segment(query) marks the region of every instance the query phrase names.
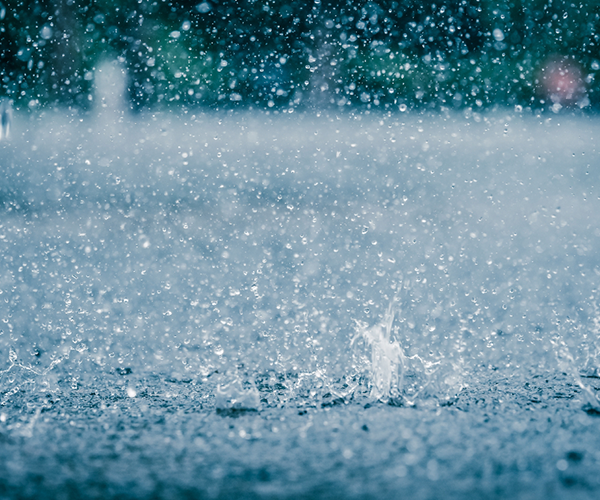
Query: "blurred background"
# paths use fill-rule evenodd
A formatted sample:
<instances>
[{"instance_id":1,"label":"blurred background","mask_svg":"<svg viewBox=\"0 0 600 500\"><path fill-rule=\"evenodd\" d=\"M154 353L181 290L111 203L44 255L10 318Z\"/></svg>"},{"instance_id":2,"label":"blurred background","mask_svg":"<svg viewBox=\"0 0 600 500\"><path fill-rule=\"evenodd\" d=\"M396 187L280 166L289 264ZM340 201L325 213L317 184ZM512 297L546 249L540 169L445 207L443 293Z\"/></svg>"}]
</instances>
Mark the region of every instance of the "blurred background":
<instances>
[{"instance_id":1,"label":"blurred background","mask_svg":"<svg viewBox=\"0 0 600 500\"><path fill-rule=\"evenodd\" d=\"M83 110L95 106L94 82L103 63L115 62L124 76L126 106L133 110L179 107L278 109L349 106L380 109L431 108L476 109L499 105L560 109L565 107L594 111L600 104L598 74L600 67L600 2L588 0L512 0L508 1L471 0L419 1L245 0L0 0L0 95L11 99L16 109L68 106Z\"/></svg>"}]
</instances>

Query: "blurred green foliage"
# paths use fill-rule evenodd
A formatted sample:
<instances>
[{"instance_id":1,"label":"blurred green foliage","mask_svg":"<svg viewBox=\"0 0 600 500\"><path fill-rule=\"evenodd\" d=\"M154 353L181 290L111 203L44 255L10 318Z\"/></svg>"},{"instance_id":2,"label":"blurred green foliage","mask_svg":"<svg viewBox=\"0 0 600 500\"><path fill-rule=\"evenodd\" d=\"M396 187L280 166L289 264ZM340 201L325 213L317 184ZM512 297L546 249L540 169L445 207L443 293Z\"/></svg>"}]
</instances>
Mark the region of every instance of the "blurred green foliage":
<instances>
[{"instance_id":1,"label":"blurred green foliage","mask_svg":"<svg viewBox=\"0 0 600 500\"><path fill-rule=\"evenodd\" d=\"M539 107L561 101L560 97L553 98L543 84L548 78L547 62L559 60L570 74L580 80L577 97L561 103L592 109L600 104L599 83L595 77L600 67L600 4L596 1L536 0L526 1L450 0L424 4L416 1L246 0L0 0L0 93L13 99L18 107L34 107L60 104L86 108L93 105L95 72L103 60L119 60L127 71L127 97L132 109L172 105L230 107L364 106L368 107L415 106L479 108L495 104Z\"/></svg>"}]
</instances>

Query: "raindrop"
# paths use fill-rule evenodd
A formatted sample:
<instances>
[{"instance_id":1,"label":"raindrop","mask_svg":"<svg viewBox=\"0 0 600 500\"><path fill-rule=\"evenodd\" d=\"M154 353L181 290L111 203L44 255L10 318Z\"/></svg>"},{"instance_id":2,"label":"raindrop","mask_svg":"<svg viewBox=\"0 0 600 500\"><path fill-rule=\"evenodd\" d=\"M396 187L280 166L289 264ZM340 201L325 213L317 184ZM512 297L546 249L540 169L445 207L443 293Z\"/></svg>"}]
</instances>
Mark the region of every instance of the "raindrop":
<instances>
[{"instance_id":1,"label":"raindrop","mask_svg":"<svg viewBox=\"0 0 600 500\"><path fill-rule=\"evenodd\" d=\"M204 2L202 3L201 3L196 6L196 10L201 13L204 14L208 13L211 9L211 7L209 3L208 2Z\"/></svg>"}]
</instances>

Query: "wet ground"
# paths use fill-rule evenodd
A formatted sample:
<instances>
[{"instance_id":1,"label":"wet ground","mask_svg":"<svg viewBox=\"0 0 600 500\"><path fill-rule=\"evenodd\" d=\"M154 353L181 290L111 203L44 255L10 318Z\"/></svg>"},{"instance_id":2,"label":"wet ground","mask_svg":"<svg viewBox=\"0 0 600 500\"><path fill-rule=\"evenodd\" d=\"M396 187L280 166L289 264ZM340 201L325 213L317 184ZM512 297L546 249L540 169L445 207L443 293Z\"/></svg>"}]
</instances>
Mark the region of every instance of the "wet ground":
<instances>
[{"instance_id":1,"label":"wet ground","mask_svg":"<svg viewBox=\"0 0 600 500\"><path fill-rule=\"evenodd\" d=\"M21 391L2 407L0 430L0 495L4 498L464 498L595 498L600 490L600 480L596 472L600 464L600 416L582 404L581 390L564 377L533 377L528 381L493 377L461 392L454 400L443 406L425 402L409 408L352 400L332 404L322 400L293 400L281 408L266 406L257 411L216 411L211 391L199 381L164 380L159 377L138 378L133 374L106 374L97 382L72 389L71 384L58 381L54 392L33 396ZM598 379L589 379L591 387L600 388Z\"/></svg>"},{"instance_id":2,"label":"wet ground","mask_svg":"<svg viewBox=\"0 0 600 500\"><path fill-rule=\"evenodd\" d=\"M256 114L120 116L16 116L11 140L0 143L0 169L5 179L0 194L0 498L596 498L600 493L599 373L600 319L597 284L600 273L600 198L597 142L600 126L595 118L520 114L503 110L484 116L366 115L292 116ZM388 396L377 402L372 396L374 376L387 366L358 333L386 321L386 310L395 313L387 331L401 351Z\"/></svg>"}]
</instances>

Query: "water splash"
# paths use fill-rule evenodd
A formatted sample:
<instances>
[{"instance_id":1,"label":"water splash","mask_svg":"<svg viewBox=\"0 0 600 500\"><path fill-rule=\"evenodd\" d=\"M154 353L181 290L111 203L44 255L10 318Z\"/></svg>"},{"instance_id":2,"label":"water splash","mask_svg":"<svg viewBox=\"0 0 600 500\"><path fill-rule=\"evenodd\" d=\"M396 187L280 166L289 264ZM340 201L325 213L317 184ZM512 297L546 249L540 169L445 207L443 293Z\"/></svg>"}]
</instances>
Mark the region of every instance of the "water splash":
<instances>
[{"instance_id":1,"label":"water splash","mask_svg":"<svg viewBox=\"0 0 600 500\"><path fill-rule=\"evenodd\" d=\"M53 360L46 368L41 370L35 368L30 364L23 363L19 361L17 352L11 347L9 350L8 360L9 364L7 368L0 371L0 406L4 406L10 402L11 398L21 390L26 385L34 384L38 379L46 376L59 364L63 361L64 357L59 357Z\"/></svg>"},{"instance_id":2,"label":"water splash","mask_svg":"<svg viewBox=\"0 0 600 500\"><path fill-rule=\"evenodd\" d=\"M582 391L583 401L583 407L586 412L596 414L600 414L600 401L594 390L591 386L584 382L582 374L576 360L560 332L558 331L550 341L553 347L558 366L561 371L569 376ZM596 374L591 377L597 377Z\"/></svg>"},{"instance_id":3,"label":"water splash","mask_svg":"<svg viewBox=\"0 0 600 500\"><path fill-rule=\"evenodd\" d=\"M228 374L224 377L223 384L218 384L215 393L215 406L217 410L221 412L236 411L254 411L259 409L261 404L260 395L254 383L249 382L243 383L241 378L237 372L233 374Z\"/></svg>"},{"instance_id":4,"label":"water splash","mask_svg":"<svg viewBox=\"0 0 600 500\"><path fill-rule=\"evenodd\" d=\"M369 327L364 323L357 321L357 333L351 341L352 346L357 339L362 338L371 349L370 378L370 398L384 402L392 402L402 397L402 391L406 367L406 357L398 340L392 338L392 327L395 314L391 303L383 320L380 324Z\"/></svg>"}]
</instances>

